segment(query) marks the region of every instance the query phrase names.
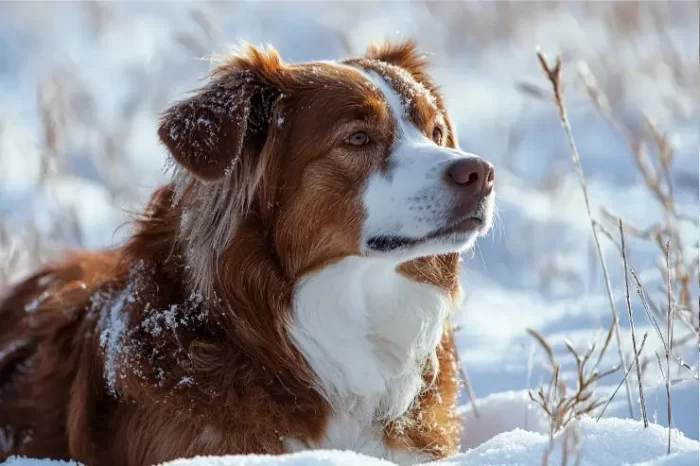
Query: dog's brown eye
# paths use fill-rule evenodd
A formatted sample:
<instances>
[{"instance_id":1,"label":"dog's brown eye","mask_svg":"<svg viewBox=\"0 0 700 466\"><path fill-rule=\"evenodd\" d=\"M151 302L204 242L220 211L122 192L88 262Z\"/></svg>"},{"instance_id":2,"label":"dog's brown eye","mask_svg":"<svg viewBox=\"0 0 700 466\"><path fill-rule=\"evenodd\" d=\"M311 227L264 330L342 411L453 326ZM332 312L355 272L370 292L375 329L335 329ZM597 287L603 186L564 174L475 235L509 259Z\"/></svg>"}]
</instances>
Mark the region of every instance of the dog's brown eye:
<instances>
[{"instance_id":1,"label":"dog's brown eye","mask_svg":"<svg viewBox=\"0 0 700 466\"><path fill-rule=\"evenodd\" d=\"M349 136L346 140L346 144L347 143L354 146L362 146L367 144L371 141L367 133L362 131L358 131Z\"/></svg>"},{"instance_id":2,"label":"dog's brown eye","mask_svg":"<svg viewBox=\"0 0 700 466\"><path fill-rule=\"evenodd\" d=\"M442 143L442 139L443 135L442 131L439 127L435 127L432 134L432 139L435 143L439 145Z\"/></svg>"}]
</instances>

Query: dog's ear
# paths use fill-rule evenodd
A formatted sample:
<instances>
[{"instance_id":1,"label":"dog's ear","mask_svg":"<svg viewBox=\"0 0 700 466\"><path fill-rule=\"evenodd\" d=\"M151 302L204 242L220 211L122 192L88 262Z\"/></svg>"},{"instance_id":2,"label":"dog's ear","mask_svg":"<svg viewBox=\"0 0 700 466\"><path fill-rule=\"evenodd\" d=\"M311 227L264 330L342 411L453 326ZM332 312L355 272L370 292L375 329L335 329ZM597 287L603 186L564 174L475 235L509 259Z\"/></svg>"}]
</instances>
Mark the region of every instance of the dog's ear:
<instances>
[{"instance_id":1,"label":"dog's ear","mask_svg":"<svg viewBox=\"0 0 700 466\"><path fill-rule=\"evenodd\" d=\"M242 177L250 170L256 171L256 160L266 140L268 128L277 101L282 94L281 84L283 80L284 68L279 56L273 49L262 50L249 46L244 53L233 56L212 72L210 82L193 96L172 106L162 115L158 135L175 161L199 179L208 182L217 182L228 176Z\"/></svg>"},{"instance_id":2,"label":"dog's ear","mask_svg":"<svg viewBox=\"0 0 700 466\"><path fill-rule=\"evenodd\" d=\"M397 66L406 70L419 82L432 85L432 81L427 74L428 60L426 55L420 51L416 44L413 40L407 40L402 42L386 42L370 45L366 53L367 58L377 60Z\"/></svg>"}]
</instances>

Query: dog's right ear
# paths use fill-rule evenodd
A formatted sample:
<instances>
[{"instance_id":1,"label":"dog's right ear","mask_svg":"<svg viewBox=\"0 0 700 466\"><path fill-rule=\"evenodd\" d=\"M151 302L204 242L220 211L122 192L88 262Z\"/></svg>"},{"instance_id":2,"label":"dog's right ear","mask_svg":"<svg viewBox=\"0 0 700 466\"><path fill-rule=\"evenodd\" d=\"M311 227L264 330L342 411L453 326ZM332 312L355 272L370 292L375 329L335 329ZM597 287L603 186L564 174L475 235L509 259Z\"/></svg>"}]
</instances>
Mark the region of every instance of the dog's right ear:
<instances>
[{"instance_id":1,"label":"dog's right ear","mask_svg":"<svg viewBox=\"0 0 700 466\"><path fill-rule=\"evenodd\" d=\"M272 117L275 105L282 92L280 88L284 71L279 55L272 49L265 51L249 46L243 54L235 55L213 71L211 82L190 98L175 104L162 115L158 135L175 161L199 179L210 182L216 182L230 175L243 178L245 172L257 172L258 156L267 135L268 124Z\"/></svg>"}]
</instances>

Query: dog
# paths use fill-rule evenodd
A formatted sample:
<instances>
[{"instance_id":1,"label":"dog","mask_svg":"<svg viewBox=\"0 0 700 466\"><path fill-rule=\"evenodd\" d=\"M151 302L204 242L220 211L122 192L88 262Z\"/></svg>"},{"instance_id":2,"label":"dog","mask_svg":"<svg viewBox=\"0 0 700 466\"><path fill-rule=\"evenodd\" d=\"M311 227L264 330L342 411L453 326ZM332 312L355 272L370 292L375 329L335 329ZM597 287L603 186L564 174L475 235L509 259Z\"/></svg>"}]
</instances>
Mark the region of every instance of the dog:
<instances>
[{"instance_id":1,"label":"dog","mask_svg":"<svg viewBox=\"0 0 700 466\"><path fill-rule=\"evenodd\" d=\"M202 88L163 112L158 133L172 160L172 180L153 194L143 214L133 221L133 234L119 247L101 252L69 252L64 261L49 265L9 289L0 305L0 459L15 455L75 460L87 465L141 466L201 455L280 454L307 449L346 449L408 465L451 455L458 451L461 423L455 407L459 387L450 315L461 306L460 255L491 228L494 205L494 168L486 159L461 151L444 100L429 73L427 61L413 42L373 44L363 56L338 61L286 64L274 49L248 46L222 60Z\"/></svg>"}]
</instances>

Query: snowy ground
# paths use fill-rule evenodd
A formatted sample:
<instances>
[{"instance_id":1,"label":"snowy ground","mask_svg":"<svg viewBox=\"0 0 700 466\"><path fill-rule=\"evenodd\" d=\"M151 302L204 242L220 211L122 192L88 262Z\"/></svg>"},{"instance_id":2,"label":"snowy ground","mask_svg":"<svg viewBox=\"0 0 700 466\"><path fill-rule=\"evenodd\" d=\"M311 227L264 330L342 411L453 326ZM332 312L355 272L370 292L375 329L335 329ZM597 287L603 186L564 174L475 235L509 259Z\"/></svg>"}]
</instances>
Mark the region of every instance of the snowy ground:
<instances>
[{"instance_id":1,"label":"snowy ground","mask_svg":"<svg viewBox=\"0 0 700 466\"><path fill-rule=\"evenodd\" d=\"M694 466L698 464L698 444L676 432L673 439L674 449L672 455L665 455L667 436L664 428L653 424L646 431L641 424L631 420L610 418L597 423L592 420L583 420L575 426L585 446L572 461L580 460L579 466L627 465L632 466ZM562 464L565 436L572 435L572 430L565 431L551 443L548 436L520 429L516 429L501 434L475 448L447 459L430 463L436 466L533 466L542 464L542 458L548 450L552 464ZM396 466L392 463L351 452L333 451L310 451L282 456L257 456L202 457L172 461L162 466L388 466ZM81 466L76 463L16 458L11 458L3 466Z\"/></svg>"},{"instance_id":2,"label":"snowy ground","mask_svg":"<svg viewBox=\"0 0 700 466\"><path fill-rule=\"evenodd\" d=\"M697 66L697 4L688 3L550 4L372 3L175 3L0 3L0 286L70 244L98 248L123 240L129 227L118 228L163 179L164 153L156 138L156 117L166 104L196 86L209 67L203 57L240 39L275 45L288 61L327 59L363 51L371 39L413 37L431 54L464 149L488 157L497 167L498 226L465 261L464 285L469 299L458 322L460 356L478 400L466 408L465 453L443 464L460 465L539 464L549 444L549 421L526 394L549 382L551 369L546 355L525 328L535 329L553 345L553 353L562 366L560 378L574 388L576 363L564 346L567 341L579 352L603 338L612 318L581 192L559 121L534 53L536 44L550 54L563 53L568 106L591 196L593 214L617 237L616 224L600 212L602 206L640 230L666 221L664 210L645 184L625 139L595 110L583 84L586 67L594 74L616 118L641 135L646 114L670 137L677 154L669 172L678 213L690 219L677 222L687 264L697 264L699 74ZM672 363L673 436L671 457L664 457L666 435L658 425L643 432L636 392L631 415L623 386L598 424L591 418L579 422L581 464L602 465L634 464L675 465L698 464L698 423L697 342L683 323L676 324L677 352L692 368L687 371ZM648 331L643 382L650 420L667 426L665 385L654 354L664 348L632 287L632 302L638 339ZM628 258L655 302L664 303L664 277L657 268L663 258L654 242L634 236L629 229ZM276 459L260 458L181 461L175 465L305 465L386 464L345 453L324 453ZM625 304L623 268L615 244L603 237L603 249L622 326L621 339L628 362L633 354ZM698 270L691 270L691 310L678 310L678 317L698 326ZM598 382L595 395L606 400L623 377L620 371ZM619 363L615 341L600 362L601 372ZM562 463L554 450L552 464ZM12 465L40 463L11 461Z\"/></svg>"}]
</instances>

